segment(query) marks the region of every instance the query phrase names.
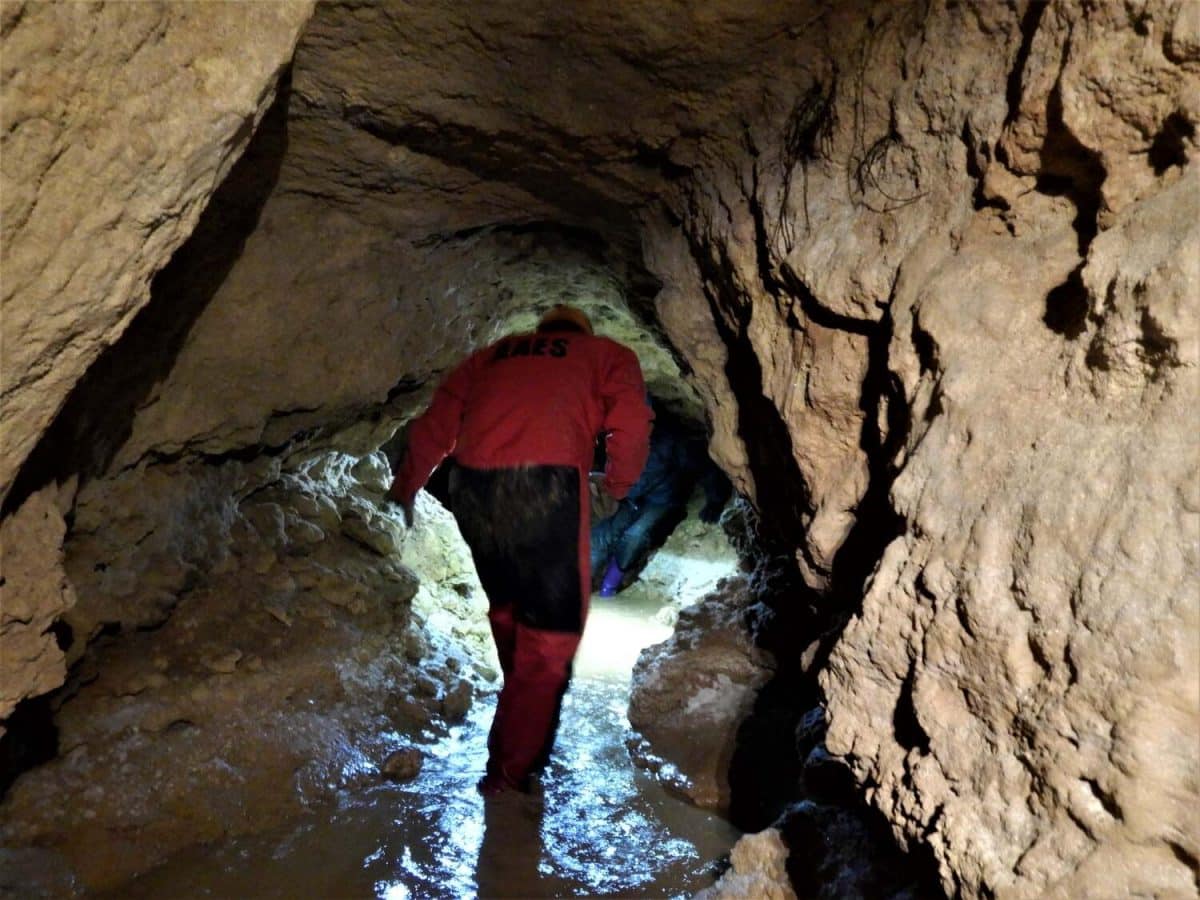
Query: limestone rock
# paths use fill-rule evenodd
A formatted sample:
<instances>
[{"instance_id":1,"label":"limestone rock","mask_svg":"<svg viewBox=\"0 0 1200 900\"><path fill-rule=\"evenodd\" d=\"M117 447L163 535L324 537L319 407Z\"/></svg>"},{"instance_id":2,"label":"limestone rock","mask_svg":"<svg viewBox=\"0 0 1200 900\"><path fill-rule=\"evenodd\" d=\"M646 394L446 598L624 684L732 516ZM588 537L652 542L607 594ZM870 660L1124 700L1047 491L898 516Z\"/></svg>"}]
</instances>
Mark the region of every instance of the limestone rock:
<instances>
[{"instance_id":1,"label":"limestone rock","mask_svg":"<svg viewBox=\"0 0 1200 900\"><path fill-rule=\"evenodd\" d=\"M795 900L796 896L785 869L788 852L778 829L767 829L761 832L742 836L735 845L731 854L731 870L725 873L717 883L695 895L697 900Z\"/></svg>"},{"instance_id":2,"label":"limestone rock","mask_svg":"<svg viewBox=\"0 0 1200 900\"><path fill-rule=\"evenodd\" d=\"M94 6L26 2L5 4L0 37L3 42L1 155L4 287L0 300L5 329L4 386L0 396L0 497L6 496L14 475L87 367L119 336L148 297L150 279L189 234L209 196L243 150L312 9L311 0L282 0L246 6L111 3Z\"/></svg>"},{"instance_id":3,"label":"limestone rock","mask_svg":"<svg viewBox=\"0 0 1200 900\"><path fill-rule=\"evenodd\" d=\"M536 316L531 306L587 295L608 328L653 309L679 360L654 368L660 385L687 380L713 425L712 453L756 507L761 529L795 552L814 602L851 610L867 594L825 671L830 751L841 754L903 841L928 843L951 895L1067 898L1102 883L1115 892L1194 896L1197 822L1196 478L1195 473L1198 33L1194 2L899 3L882 0L707 5L686 12L644 0L584 8L531 0L466 11L423 0L404 4L322 3L296 48L277 184L202 315L178 336L109 473L81 493L65 563L78 592L73 655L103 626L172 628L180 606L213 586L255 586L267 642L324 634L335 643L387 610L402 618L417 584L393 556L427 561L416 603L423 621L487 645L481 600L446 511L422 497L417 530L405 533L378 501L383 465L365 457L420 408L440 374L466 351ZM2 8L5 374L0 482L7 485L81 373L124 328L254 129L309 6L73 6L9 2ZM717 615L712 660L728 682L687 683L683 696L646 688L643 702L683 741L672 710L709 697L726 713L746 703L765 668ZM255 646L264 668L190 676L176 705L207 705L226 685L268 677L274 660ZM406 658L435 661L444 651L410 620L393 635ZM110 689L139 703L172 687L125 670ZM169 705L144 719L166 736L194 728ZM719 802L718 753L708 746L695 766ZM346 684L377 684L382 672L365 662L348 669ZM244 467L221 455L261 451L277 462ZM324 768L302 771L303 791L320 794ZM396 697L419 713L422 700L407 680ZM819 660L810 635L796 635L796 655ZM646 659L645 672L674 673L666 656Z\"/></svg>"},{"instance_id":4,"label":"limestone rock","mask_svg":"<svg viewBox=\"0 0 1200 900\"><path fill-rule=\"evenodd\" d=\"M391 230L350 216L332 213L307 195L273 193L243 251L187 336L169 375L155 386L133 422L133 432L116 457L116 466L134 465L148 454L221 453L250 444L282 445L309 431L332 432L327 442L353 454L361 422L386 410L391 429L379 428L363 451L374 451L395 432L396 423L419 413L441 377L470 351L509 332L534 328L539 311L566 299L592 311L599 333L628 341L640 357L650 385L698 410L696 395L680 382L678 362L636 323L610 272L574 245L492 230L397 256ZM386 489L385 462L361 475L359 482ZM398 384L408 386L391 405L387 398Z\"/></svg>"},{"instance_id":5,"label":"limestone rock","mask_svg":"<svg viewBox=\"0 0 1200 900\"><path fill-rule=\"evenodd\" d=\"M715 593L680 613L675 632L667 642L645 649L635 666L629 712L630 723L646 742L632 745L636 761L657 770L666 782L701 807L720 809L729 805L728 769L733 748L731 738L753 705L757 689L773 674L769 656L755 647L745 624L745 609L750 601L745 579L727 579Z\"/></svg>"},{"instance_id":6,"label":"limestone rock","mask_svg":"<svg viewBox=\"0 0 1200 900\"><path fill-rule=\"evenodd\" d=\"M75 592L63 566L62 541L66 528L58 503L58 490L52 487L34 494L13 514L0 522L0 660L0 724L22 699L39 695L59 686L66 677L65 657L51 628L57 620L75 604Z\"/></svg>"},{"instance_id":7,"label":"limestone rock","mask_svg":"<svg viewBox=\"0 0 1200 900\"><path fill-rule=\"evenodd\" d=\"M443 636L424 629L412 611L418 581L401 563L333 530L313 544L302 524L321 530L305 517L362 510L372 488L356 479L380 466L345 454L300 454L287 460L162 463L91 483L83 490L67 552L84 610L65 613L77 625L70 699L56 715L60 756L18 777L5 798L0 839L10 847L42 846L64 856L88 890L114 885L184 847L226 835L256 832L296 817L310 804L327 801L340 789L364 785L400 735L411 741L426 739L465 713L475 689L473 667ZM63 528L49 491L35 495L4 527L27 539L48 528L49 546L57 547ZM66 582L31 570L19 555L6 578L36 575L41 589ZM412 634L419 634L427 666L417 670L400 651ZM121 638L88 645L89 627L101 623ZM429 591L462 599L451 585L430 585ZM56 658L50 689L63 678L62 653ZM419 770L420 752L414 749L405 771ZM442 523L429 516L422 527L435 532Z\"/></svg>"},{"instance_id":8,"label":"limestone rock","mask_svg":"<svg viewBox=\"0 0 1200 900\"><path fill-rule=\"evenodd\" d=\"M470 710L474 699L474 689L469 681L463 679L456 682L445 694L441 701L441 711L444 718L449 722L461 722Z\"/></svg>"},{"instance_id":9,"label":"limestone rock","mask_svg":"<svg viewBox=\"0 0 1200 900\"><path fill-rule=\"evenodd\" d=\"M423 763L423 756L417 748L404 748L392 752L386 759L381 767L381 771L387 778L397 781L405 781L413 779L420 773Z\"/></svg>"},{"instance_id":10,"label":"limestone rock","mask_svg":"<svg viewBox=\"0 0 1200 900\"><path fill-rule=\"evenodd\" d=\"M822 679L829 701L829 750L847 756L871 798L902 834L928 842L940 862L948 893L1067 898L1102 883L1114 894L1193 895L1199 825L1194 789L1200 769L1200 679L1196 470L1194 438L1179 427L1200 406L1194 301L1200 243L1196 174L1191 172L1128 207L1091 244L1079 287L1081 316L1065 334L1051 304L1076 261L1076 236L1064 215L1060 232L1029 236L1016 256L1005 238L977 239L970 255L930 256L898 293L892 355L919 424L906 443L907 458L891 493L909 528L888 547L857 619L847 628Z\"/></svg>"}]
</instances>

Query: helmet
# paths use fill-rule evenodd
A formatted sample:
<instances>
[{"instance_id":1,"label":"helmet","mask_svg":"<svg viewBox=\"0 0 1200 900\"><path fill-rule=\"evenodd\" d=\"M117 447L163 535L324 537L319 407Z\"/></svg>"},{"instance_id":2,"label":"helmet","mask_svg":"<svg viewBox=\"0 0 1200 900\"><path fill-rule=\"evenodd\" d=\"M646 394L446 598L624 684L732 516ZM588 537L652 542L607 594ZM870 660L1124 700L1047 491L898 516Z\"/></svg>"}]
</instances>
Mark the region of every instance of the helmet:
<instances>
[{"instance_id":1,"label":"helmet","mask_svg":"<svg viewBox=\"0 0 1200 900\"><path fill-rule=\"evenodd\" d=\"M539 321L537 330L552 330L547 327L558 323L569 324L590 335L594 333L590 318L579 308L563 304L559 304L553 307L544 314Z\"/></svg>"}]
</instances>

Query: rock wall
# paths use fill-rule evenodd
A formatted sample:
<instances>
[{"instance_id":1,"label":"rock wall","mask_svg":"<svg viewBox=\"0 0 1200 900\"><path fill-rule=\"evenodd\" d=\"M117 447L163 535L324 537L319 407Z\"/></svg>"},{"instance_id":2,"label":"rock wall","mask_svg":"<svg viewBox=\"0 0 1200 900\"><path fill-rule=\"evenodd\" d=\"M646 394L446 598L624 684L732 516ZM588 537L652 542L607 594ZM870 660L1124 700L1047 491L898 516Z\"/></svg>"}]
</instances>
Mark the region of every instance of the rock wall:
<instances>
[{"instance_id":1,"label":"rock wall","mask_svg":"<svg viewBox=\"0 0 1200 900\"><path fill-rule=\"evenodd\" d=\"M882 547L895 532L863 515L872 488L903 518L825 674L830 750L843 755L903 841L932 847L950 895L1078 896L1101 882L1121 892L1190 897L1196 893L1196 792L1200 723L1195 442L1182 424L1197 406L1196 99L1199 95L1195 4L1064 5L893 6L849 25L828 55L808 62L809 80L748 127L742 152L709 165L673 205L674 216L648 220L651 266L668 285L659 300L664 322L683 323L695 296L707 296L726 349L725 382L698 364L706 400L756 440L721 451L768 519L801 537L798 560L810 586L840 600L838 583L874 557L842 553L849 545ZM669 329L691 353L697 324ZM772 475L772 496L753 490Z\"/></svg>"},{"instance_id":2,"label":"rock wall","mask_svg":"<svg viewBox=\"0 0 1200 900\"><path fill-rule=\"evenodd\" d=\"M727 351L725 370L744 444L720 455L729 464L743 463L763 517L799 537L798 560L810 587L848 603L838 588L875 557L843 551L883 546L895 533L868 516L870 489L903 518L822 681L830 717L829 749L842 755L903 840L933 848L950 895L1078 896L1100 882L1122 892L1191 897L1196 892L1196 789L1198 771L1196 461L1185 410L1197 408L1196 98L1200 95L1193 4L1146 4L1138 9L1065 5L892 6L849 26L793 98L768 96L767 116L747 128L742 153L711 162L673 203L674 216L650 220L652 268L672 287L660 297L665 322L683 321L690 298L707 296ZM726 384L702 373L710 406L723 409Z\"/></svg>"},{"instance_id":3,"label":"rock wall","mask_svg":"<svg viewBox=\"0 0 1200 900\"><path fill-rule=\"evenodd\" d=\"M0 522L0 551L4 573L0 581L0 658L4 659L3 674L0 678L0 722L7 718L21 700L43 694L61 685L66 677L66 660L53 630L55 623L75 604L75 591L63 568L62 543L66 528L55 487L47 487L35 495L14 515Z\"/></svg>"},{"instance_id":4,"label":"rock wall","mask_svg":"<svg viewBox=\"0 0 1200 900\"><path fill-rule=\"evenodd\" d=\"M165 3L75 5L11 2L0 10L1 81L0 126L0 317L3 321L0 404L0 502L8 496L17 473L85 371L124 330L148 299L150 278L190 234L205 203L244 148L269 103L313 4L305 0L238 8L222 5L194 7ZM3 611L0 620L0 719L6 718L15 701L61 684L65 671L50 626L71 604L70 591L56 575L63 531L60 513L37 494L24 511L3 523ZM40 586L23 581L33 566L43 572Z\"/></svg>"},{"instance_id":5,"label":"rock wall","mask_svg":"<svg viewBox=\"0 0 1200 900\"><path fill-rule=\"evenodd\" d=\"M730 802L729 772L739 726L750 714L759 688L773 675L769 655L755 647L745 623L746 607L754 602L744 578L724 579L714 592L697 605L681 611L671 640L644 650L635 667L629 713L630 723L641 737L630 747L637 765L654 770L671 789L703 808L727 810Z\"/></svg>"},{"instance_id":6,"label":"rock wall","mask_svg":"<svg viewBox=\"0 0 1200 900\"><path fill-rule=\"evenodd\" d=\"M1196 795L1200 718L1194 441L1180 426L1197 404L1197 186L1194 144L1179 139L1173 115L1196 121L1197 56L1178 51L1191 40L1193 6L1162 4L1133 17L1112 7L1029 9L1004 121L970 115L964 136L977 173L976 207L941 235L932 231L900 267L892 300L888 369L900 382L910 425L897 457L891 501L904 518L904 533L886 549L858 616L847 629L822 680L828 698L830 751L847 756L870 797L903 837L932 847L948 892L1021 897L1078 896L1103 883L1112 893L1191 897L1196 891Z\"/></svg>"},{"instance_id":7,"label":"rock wall","mask_svg":"<svg viewBox=\"0 0 1200 900\"><path fill-rule=\"evenodd\" d=\"M3 77L1 158L3 247L0 311L4 320L4 383L0 392L0 498L7 495L15 474L89 365L118 337L149 298L149 280L191 232L205 203L244 148L273 96L277 79L291 58L300 30L312 12L312 0L284 0L247 6L158 3L57 4L9 2L0 14Z\"/></svg>"}]
</instances>

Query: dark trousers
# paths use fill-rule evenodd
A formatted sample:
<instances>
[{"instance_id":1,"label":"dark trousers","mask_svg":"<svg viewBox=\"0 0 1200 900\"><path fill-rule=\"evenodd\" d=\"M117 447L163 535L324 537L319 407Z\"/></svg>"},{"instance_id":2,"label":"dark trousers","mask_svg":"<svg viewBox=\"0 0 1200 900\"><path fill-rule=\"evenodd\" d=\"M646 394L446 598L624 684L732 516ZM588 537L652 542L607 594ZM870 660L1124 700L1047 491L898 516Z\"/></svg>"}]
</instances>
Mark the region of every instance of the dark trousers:
<instances>
[{"instance_id":1,"label":"dark trousers","mask_svg":"<svg viewBox=\"0 0 1200 900\"><path fill-rule=\"evenodd\" d=\"M544 466L483 470L455 465L449 477L449 503L473 557L480 580L489 600L489 619L504 679L489 738L489 775L524 789L530 776L546 764L557 728L559 713L586 616L586 549L580 542L587 513L579 470L572 467Z\"/></svg>"},{"instance_id":2,"label":"dark trousers","mask_svg":"<svg viewBox=\"0 0 1200 900\"><path fill-rule=\"evenodd\" d=\"M648 552L657 535L657 531L669 515L679 510L679 505L647 503L638 505L623 499L614 515L595 524L591 530L591 567L597 572L612 558L623 571L628 571L638 564Z\"/></svg>"}]
</instances>

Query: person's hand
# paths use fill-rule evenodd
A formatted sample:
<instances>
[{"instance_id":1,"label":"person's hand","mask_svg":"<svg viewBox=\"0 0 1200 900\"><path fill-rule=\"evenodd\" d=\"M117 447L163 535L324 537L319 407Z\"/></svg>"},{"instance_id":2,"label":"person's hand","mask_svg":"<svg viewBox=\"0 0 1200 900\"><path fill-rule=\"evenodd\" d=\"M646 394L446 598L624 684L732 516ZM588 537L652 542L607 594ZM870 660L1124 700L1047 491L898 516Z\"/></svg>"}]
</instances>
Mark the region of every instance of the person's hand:
<instances>
[{"instance_id":1,"label":"person's hand","mask_svg":"<svg viewBox=\"0 0 1200 900\"><path fill-rule=\"evenodd\" d=\"M415 499L404 498L397 489L397 485L393 484L386 493L387 500L400 506L402 511L403 519L406 527L411 529L414 524L414 505Z\"/></svg>"},{"instance_id":2,"label":"person's hand","mask_svg":"<svg viewBox=\"0 0 1200 900\"><path fill-rule=\"evenodd\" d=\"M597 491L594 496L593 509L594 513L601 519L605 519L610 517L615 514L618 508L619 503L602 489Z\"/></svg>"},{"instance_id":3,"label":"person's hand","mask_svg":"<svg viewBox=\"0 0 1200 900\"><path fill-rule=\"evenodd\" d=\"M600 472L592 472L589 476L589 491L591 499L592 520L598 520L608 518L616 512L618 502L608 494L603 487L604 473Z\"/></svg>"}]
</instances>

